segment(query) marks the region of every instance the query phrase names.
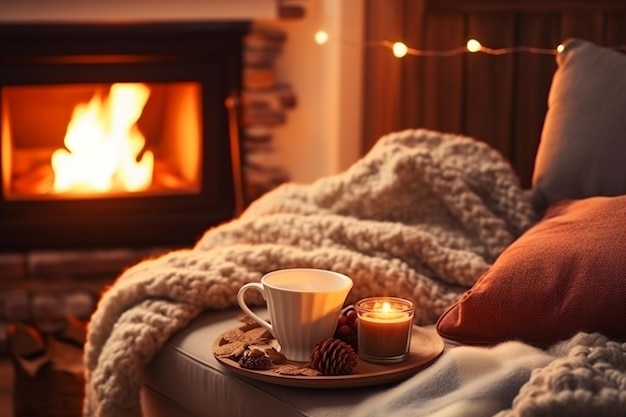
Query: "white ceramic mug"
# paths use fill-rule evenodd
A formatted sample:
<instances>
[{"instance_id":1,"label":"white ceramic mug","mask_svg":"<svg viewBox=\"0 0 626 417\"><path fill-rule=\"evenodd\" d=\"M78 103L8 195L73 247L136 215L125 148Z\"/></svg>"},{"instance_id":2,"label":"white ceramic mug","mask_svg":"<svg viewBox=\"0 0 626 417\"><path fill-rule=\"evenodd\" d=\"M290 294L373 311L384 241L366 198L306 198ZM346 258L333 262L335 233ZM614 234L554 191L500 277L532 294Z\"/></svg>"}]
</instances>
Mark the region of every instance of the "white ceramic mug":
<instances>
[{"instance_id":1,"label":"white ceramic mug","mask_svg":"<svg viewBox=\"0 0 626 417\"><path fill-rule=\"evenodd\" d=\"M333 336L342 307L353 284L351 279L343 274L323 269L296 268L272 271L263 276L260 283L249 283L242 286L237 295L238 302L243 311L262 326L268 329L280 344L281 352L290 360L300 362L308 362L316 342ZM261 318L250 309L244 299L244 294L251 289L259 290L266 302L269 314L270 323Z\"/></svg>"}]
</instances>

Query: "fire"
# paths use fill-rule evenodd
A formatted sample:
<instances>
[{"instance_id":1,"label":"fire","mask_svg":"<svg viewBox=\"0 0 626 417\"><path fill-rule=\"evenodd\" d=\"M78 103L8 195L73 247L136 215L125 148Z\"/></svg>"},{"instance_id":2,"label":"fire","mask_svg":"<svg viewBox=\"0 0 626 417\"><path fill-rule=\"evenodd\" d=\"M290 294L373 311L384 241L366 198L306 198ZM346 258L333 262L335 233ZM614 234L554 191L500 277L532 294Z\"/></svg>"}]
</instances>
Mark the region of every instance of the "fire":
<instances>
[{"instance_id":1,"label":"fire","mask_svg":"<svg viewBox=\"0 0 626 417\"><path fill-rule=\"evenodd\" d=\"M53 190L57 193L68 192L91 192L124 191L129 192L146 190L152 183L154 156L152 152L144 150L145 138L136 125L150 94L150 90L146 85L139 83L117 83L112 85L108 97L104 100L98 93L87 103L81 103L74 108L72 117L68 125L64 141L65 148L55 150L51 160L54 176ZM139 160L138 156L144 151Z\"/></svg>"}]
</instances>

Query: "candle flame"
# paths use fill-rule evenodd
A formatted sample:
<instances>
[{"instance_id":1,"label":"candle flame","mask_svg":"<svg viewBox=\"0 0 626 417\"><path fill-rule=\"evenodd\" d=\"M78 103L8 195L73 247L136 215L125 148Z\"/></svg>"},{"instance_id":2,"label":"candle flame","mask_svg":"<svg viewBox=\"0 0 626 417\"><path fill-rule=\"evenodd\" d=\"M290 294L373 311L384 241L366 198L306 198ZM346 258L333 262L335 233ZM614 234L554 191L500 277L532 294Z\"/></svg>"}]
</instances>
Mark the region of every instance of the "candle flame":
<instances>
[{"instance_id":1,"label":"candle flame","mask_svg":"<svg viewBox=\"0 0 626 417\"><path fill-rule=\"evenodd\" d=\"M391 303L388 302L388 301L384 301L381 310L381 312L388 313L392 311L392 308Z\"/></svg>"}]
</instances>

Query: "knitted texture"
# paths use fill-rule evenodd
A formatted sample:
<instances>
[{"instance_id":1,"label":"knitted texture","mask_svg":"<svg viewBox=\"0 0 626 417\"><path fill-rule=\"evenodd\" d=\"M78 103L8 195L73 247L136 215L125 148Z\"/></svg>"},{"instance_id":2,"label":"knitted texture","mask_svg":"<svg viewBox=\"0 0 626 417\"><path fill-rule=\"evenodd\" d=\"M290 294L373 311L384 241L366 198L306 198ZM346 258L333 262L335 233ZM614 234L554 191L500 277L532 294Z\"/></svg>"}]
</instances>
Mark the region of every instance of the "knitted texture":
<instances>
[{"instance_id":1,"label":"knitted texture","mask_svg":"<svg viewBox=\"0 0 626 417\"><path fill-rule=\"evenodd\" d=\"M371 151L345 172L305 185L291 183L278 187L255 202L238 218L207 231L193 248L176 250L153 259L147 259L127 269L102 296L90 321L85 349L86 380L84 410L86 416L110 417L140 416L139 394L143 367L170 336L205 309L219 309L236 306L236 292L245 283L259 281L263 274L276 269L296 267L322 268L344 273L352 278L354 285L347 302L374 295L402 296L413 301L417 307L415 315L417 324L430 324L487 270L496 257L535 220L530 202L508 162L497 152L483 143L466 137L420 129L398 132L382 137ZM260 304L264 301L259 294L251 301Z\"/></svg>"},{"instance_id":2,"label":"knitted texture","mask_svg":"<svg viewBox=\"0 0 626 417\"><path fill-rule=\"evenodd\" d=\"M580 333L574 337L555 346L549 351L558 358L545 367L534 370L529 381L523 386L514 401L512 409L499 412L496 417L584 416L621 417L626 415L626 343L611 341L599 334Z\"/></svg>"}]
</instances>

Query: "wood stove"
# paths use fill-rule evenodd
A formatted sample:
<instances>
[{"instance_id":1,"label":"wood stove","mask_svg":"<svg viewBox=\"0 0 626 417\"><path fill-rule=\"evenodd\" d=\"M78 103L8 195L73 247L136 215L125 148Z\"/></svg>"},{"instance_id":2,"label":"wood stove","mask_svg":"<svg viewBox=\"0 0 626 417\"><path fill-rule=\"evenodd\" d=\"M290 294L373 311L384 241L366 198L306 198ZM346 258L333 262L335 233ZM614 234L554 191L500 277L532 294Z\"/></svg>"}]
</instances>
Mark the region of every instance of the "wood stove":
<instances>
[{"instance_id":1,"label":"wood stove","mask_svg":"<svg viewBox=\"0 0 626 417\"><path fill-rule=\"evenodd\" d=\"M237 98L242 78L242 37L248 30L247 22L215 22L198 23L8 24L0 25L0 173L2 178L0 201L0 252L48 249L164 246L192 244L206 229L230 218L240 209L242 188L239 159Z\"/></svg>"}]
</instances>

